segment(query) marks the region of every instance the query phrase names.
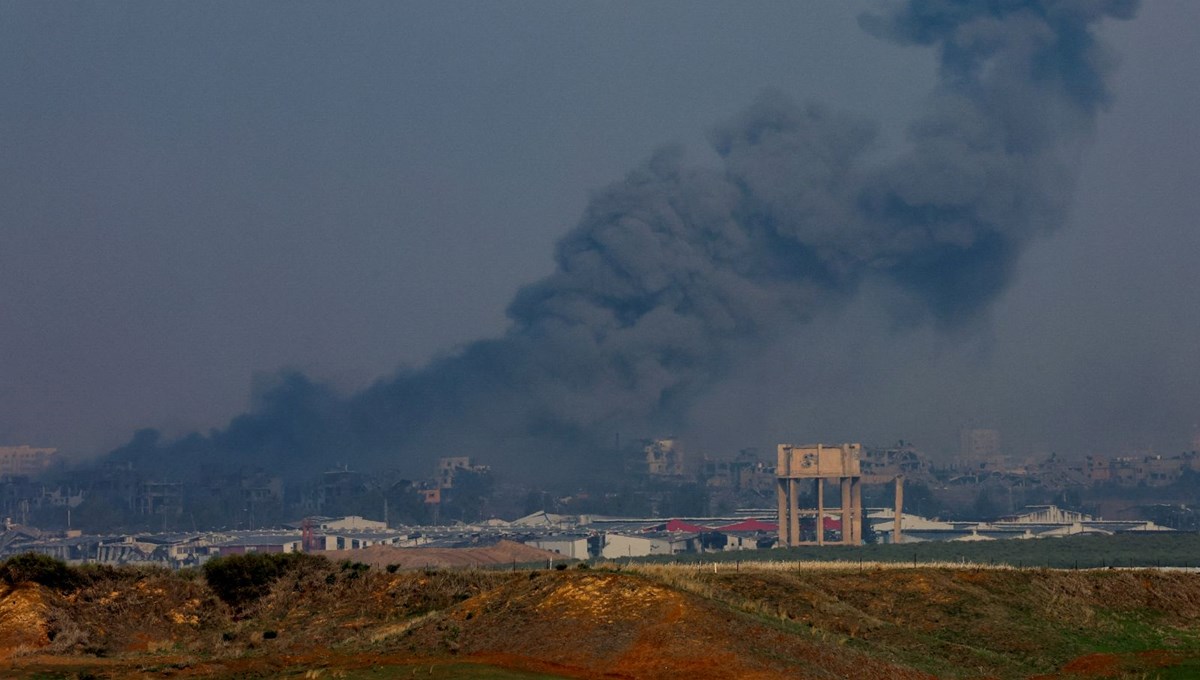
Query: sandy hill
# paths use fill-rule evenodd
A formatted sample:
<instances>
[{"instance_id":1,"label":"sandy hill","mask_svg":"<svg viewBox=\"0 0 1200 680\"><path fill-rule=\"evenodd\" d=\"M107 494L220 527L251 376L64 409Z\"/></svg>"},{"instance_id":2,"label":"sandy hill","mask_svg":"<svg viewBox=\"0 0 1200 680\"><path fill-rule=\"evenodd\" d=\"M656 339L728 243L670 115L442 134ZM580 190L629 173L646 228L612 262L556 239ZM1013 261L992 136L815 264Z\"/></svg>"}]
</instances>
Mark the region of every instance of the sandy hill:
<instances>
[{"instance_id":1,"label":"sandy hill","mask_svg":"<svg viewBox=\"0 0 1200 680\"><path fill-rule=\"evenodd\" d=\"M819 637L795 634L770 621L747 615L694 594L672 588L654 580L626 573L569 571L562 573L531 574L532 578L515 579L465 601L424 623L407 638L394 642L400 650L439 648L456 654L494 656L551 664L558 672L575 677L758 679L789 677L883 679L928 678L927 674L883 661Z\"/></svg>"},{"instance_id":2,"label":"sandy hill","mask_svg":"<svg viewBox=\"0 0 1200 680\"><path fill-rule=\"evenodd\" d=\"M202 575L145 569L86 569L57 581L5 583L0 569L0 677L65 677L342 677L351 679L419 676L439 678L857 678L983 678L1200 677L1200 574L1147 570L1058 571L973 568L817 568L742 563L737 570L671 566L545 570L416 569L392 573L360 564L293 555L256 590L243 590L234 598ZM251 579L257 566L229 570L235 579Z\"/></svg>"}]
</instances>

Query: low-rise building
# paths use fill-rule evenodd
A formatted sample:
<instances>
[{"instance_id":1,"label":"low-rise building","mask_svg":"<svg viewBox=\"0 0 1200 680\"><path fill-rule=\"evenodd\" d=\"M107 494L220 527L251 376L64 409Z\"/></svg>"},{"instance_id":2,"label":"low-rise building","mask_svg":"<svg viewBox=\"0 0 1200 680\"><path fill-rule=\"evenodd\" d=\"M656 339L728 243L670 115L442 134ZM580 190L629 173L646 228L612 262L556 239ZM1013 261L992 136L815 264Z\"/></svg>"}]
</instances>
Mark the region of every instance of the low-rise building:
<instances>
[{"instance_id":1,"label":"low-rise building","mask_svg":"<svg viewBox=\"0 0 1200 680\"><path fill-rule=\"evenodd\" d=\"M557 535L542 536L529 538L523 541L524 544L561 555L565 558L585 560L589 558L588 537L582 534L561 534Z\"/></svg>"}]
</instances>

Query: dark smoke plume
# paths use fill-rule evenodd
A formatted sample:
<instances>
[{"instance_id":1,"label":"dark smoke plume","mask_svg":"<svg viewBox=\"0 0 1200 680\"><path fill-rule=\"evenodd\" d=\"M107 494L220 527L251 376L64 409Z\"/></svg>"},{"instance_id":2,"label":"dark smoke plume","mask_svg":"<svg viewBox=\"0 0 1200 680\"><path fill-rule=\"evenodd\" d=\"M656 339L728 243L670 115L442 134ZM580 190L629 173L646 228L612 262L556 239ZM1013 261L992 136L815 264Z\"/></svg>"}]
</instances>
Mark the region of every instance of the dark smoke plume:
<instances>
[{"instance_id":1,"label":"dark smoke plume","mask_svg":"<svg viewBox=\"0 0 1200 680\"><path fill-rule=\"evenodd\" d=\"M718 170L689 167L676 150L662 150L624 179L594 195L580 223L557 244L555 273L519 291L508 310L512 325L502 337L474 343L419 370L404 371L346 399L299 375L284 375L253 410L221 430L164 444L145 431L113 455L153 463L257 464L301 474L340 462L362 467L393 466L422 474L437 455L464 455L546 475L575 470L610 444L613 432L664 432L680 424L694 398L733 367L738 359L786 329L846 302L868 279L899 290L921 318L950 327L979 314L1007 285L1017 258L1032 239L1063 222L1078 155L1109 95L1106 83L1113 62L1092 34L1095 23L1106 17L1130 19L1137 5L1129 0L976 1L914 0L888 13L861 18L864 30L897 43L931 46L939 56L939 78L925 114L910 126L907 151L887 162L871 162L876 130L870 122L769 92L711 134L722 164Z\"/></svg>"}]
</instances>

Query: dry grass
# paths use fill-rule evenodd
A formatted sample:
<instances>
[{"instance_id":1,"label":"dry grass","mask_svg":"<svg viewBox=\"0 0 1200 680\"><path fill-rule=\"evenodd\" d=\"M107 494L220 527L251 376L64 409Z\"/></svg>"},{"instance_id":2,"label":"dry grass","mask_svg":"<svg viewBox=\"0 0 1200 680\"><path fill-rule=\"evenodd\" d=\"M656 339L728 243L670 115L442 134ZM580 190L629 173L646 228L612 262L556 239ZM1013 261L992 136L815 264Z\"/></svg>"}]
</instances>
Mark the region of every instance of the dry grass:
<instances>
[{"instance_id":1,"label":"dry grass","mask_svg":"<svg viewBox=\"0 0 1200 680\"><path fill-rule=\"evenodd\" d=\"M1074 570L1026 569L957 563L916 567L891 563L779 562L639 564L620 569L719 602L736 610L810 632L819 638L868 650L875 657L923 668L944 677L989 675L1014 678L1055 671L1074 657L1099 650L1133 654L1161 650L1183 662L1200 656L1200 574L1156 570L1116 569Z\"/></svg>"},{"instance_id":2,"label":"dry grass","mask_svg":"<svg viewBox=\"0 0 1200 680\"><path fill-rule=\"evenodd\" d=\"M659 574L673 571L701 573L780 572L856 572L886 570L945 569L1012 571L1017 570L1037 570L1032 567L1020 567L1004 564L990 564L962 561L921 563L917 565L900 562L862 561L858 562L836 561L788 561L776 560L730 561L724 560L709 562L649 563L602 563L597 567L615 570L625 570L648 574Z\"/></svg>"},{"instance_id":3,"label":"dry grass","mask_svg":"<svg viewBox=\"0 0 1200 680\"><path fill-rule=\"evenodd\" d=\"M317 561L285 574L235 620L232 609L214 596L203 580L165 572L111 570L93 573L75 592L62 593L39 586L19 586L0 593L0 623L25 621L36 639L10 637L6 649L66 655L109 655L118 664L169 654L227 664L327 656L350 659L378 653L397 658L504 658L511 667L560 669L566 675L590 677L615 669L630 677L776 677L809 667L856 677L976 677L1017 678L1056 673L1079 658L1101 658L1136 672L1150 665L1200 661L1200 574L1151 570L1050 570L951 562L916 567L892 562L776 561L667 564L611 564L561 571L420 570L395 572Z\"/></svg>"}]
</instances>

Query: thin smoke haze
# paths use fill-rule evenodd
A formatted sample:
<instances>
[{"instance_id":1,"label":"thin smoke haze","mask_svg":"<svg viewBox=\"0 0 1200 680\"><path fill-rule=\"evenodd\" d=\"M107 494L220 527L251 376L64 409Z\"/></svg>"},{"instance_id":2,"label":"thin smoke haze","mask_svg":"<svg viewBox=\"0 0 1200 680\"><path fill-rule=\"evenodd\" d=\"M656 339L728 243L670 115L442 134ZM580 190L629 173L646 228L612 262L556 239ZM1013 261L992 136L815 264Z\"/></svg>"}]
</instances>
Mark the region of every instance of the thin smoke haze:
<instances>
[{"instance_id":1,"label":"thin smoke haze","mask_svg":"<svg viewBox=\"0 0 1200 680\"><path fill-rule=\"evenodd\" d=\"M1032 241L1063 223L1080 154L1106 101L1114 60L1092 33L1098 21L1132 18L1137 3L1118 0L962 3L915 0L885 13L861 17L863 30L886 40L935 50L939 77L923 114L910 125L905 152L881 161L873 122L816 104L800 104L777 92L765 92L742 113L715 127L710 140L721 162L717 169L688 165L679 149L661 149L623 179L595 194L578 225L557 243L554 273L520 290L508 308L509 328L501 337L475 342L420 369L403 371L347 398L294 372L261 393L256 407L221 430L165 443L148 429L111 455L147 466L258 464L300 475L336 463L424 472L436 456L467 454L510 469L557 477L610 461L613 432L666 433L682 424L691 405L740 361L788 330L847 304L867 281L892 289L907 302L900 307L908 322L954 328L977 317L1009 285L1017 259Z\"/></svg>"}]
</instances>

